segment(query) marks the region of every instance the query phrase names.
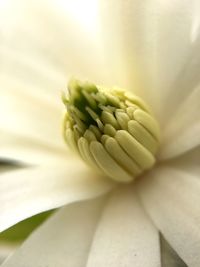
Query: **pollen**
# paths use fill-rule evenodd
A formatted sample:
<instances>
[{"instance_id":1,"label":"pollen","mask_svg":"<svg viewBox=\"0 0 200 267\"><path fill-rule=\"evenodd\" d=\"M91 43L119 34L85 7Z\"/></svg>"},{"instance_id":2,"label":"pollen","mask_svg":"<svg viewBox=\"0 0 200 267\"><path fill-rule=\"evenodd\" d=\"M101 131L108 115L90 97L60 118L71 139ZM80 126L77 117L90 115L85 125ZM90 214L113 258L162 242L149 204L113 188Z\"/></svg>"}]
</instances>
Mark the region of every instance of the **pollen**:
<instances>
[{"instance_id":1,"label":"pollen","mask_svg":"<svg viewBox=\"0 0 200 267\"><path fill-rule=\"evenodd\" d=\"M63 95L63 100L66 110L63 122L63 132L64 138L69 147L77 153L86 163L97 171L103 173L115 181L125 183L132 181L146 171L152 168L156 161L155 156L159 146L160 140L160 132L159 125L142 99L120 88L106 88L87 82L81 82L77 80L71 80L68 85L68 94Z\"/></svg>"}]
</instances>

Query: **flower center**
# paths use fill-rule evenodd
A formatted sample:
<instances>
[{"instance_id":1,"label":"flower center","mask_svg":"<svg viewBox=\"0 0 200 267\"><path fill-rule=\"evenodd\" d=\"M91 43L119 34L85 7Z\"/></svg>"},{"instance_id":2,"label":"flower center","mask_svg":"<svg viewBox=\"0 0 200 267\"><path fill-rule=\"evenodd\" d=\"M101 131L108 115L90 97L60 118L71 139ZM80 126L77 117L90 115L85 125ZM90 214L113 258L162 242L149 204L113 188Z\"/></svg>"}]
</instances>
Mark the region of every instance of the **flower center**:
<instances>
[{"instance_id":1,"label":"flower center","mask_svg":"<svg viewBox=\"0 0 200 267\"><path fill-rule=\"evenodd\" d=\"M102 173L119 182L129 182L133 180L143 172L151 168L155 162L155 155L159 145L160 136L158 123L152 116L148 108L142 99L122 89L116 88L103 88L87 82L83 83L76 80L71 80L68 85L69 92L69 96L63 96L63 101L67 109L64 119L64 137L66 142L73 150L77 152L86 163Z\"/></svg>"}]
</instances>

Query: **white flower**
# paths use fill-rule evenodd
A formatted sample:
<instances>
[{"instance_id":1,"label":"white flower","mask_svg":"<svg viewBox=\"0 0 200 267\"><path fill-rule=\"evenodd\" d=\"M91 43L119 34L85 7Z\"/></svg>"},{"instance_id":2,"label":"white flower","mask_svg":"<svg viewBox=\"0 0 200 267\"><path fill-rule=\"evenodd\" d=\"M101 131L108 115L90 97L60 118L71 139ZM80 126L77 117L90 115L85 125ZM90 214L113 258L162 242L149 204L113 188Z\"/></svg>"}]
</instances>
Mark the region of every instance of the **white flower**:
<instances>
[{"instance_id":1,"label":"white flower","mask_svg":"<svg viewBox=\"0 0 200 267\"><path fill-rule=\"evenodd\" d=\"M199 68L200 62L199 48L200 42L199 28L200 24L199 15L200 9L198 1L192 0L166 1L162 0L100 1L99 6L90 11L90 5L81 5L81 12L75 11L77 17L84 16L80 24L69 13L70 1L13 1L0 2L0 60L1 67L0 78L0 130L0 157L22 163L26 167L14 171L2 173L0 179L0 227L1 231L26 218L41 212L75 202L62 208L30 237L24 244L3 266L35 266L68 266L72 267L115 266L160 266L160 253L159 230L187 265L194 267L200 266L200 170L199 166L200 122L199 106L200 102ZM119 185L106 178L101 177L88 168L65 147L60 132L61 115L60 90L64 89L70 75L89 80L109 86L115 85L131 90L146 101L152 109L160 124L162 140L156 166L147 174L139 178L137 184ZM90 22L88 29L83 30L85 20Z\"/></svg>"}]
</instances>

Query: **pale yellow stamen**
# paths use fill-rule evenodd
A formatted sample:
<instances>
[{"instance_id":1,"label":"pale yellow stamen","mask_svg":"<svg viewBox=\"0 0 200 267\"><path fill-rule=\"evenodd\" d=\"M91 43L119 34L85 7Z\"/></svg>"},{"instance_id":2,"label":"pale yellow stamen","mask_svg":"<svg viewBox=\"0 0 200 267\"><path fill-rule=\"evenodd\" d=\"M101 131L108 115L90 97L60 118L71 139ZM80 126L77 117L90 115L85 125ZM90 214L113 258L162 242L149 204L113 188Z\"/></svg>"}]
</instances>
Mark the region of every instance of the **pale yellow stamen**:
<instances>
[{"instance_id":1,"label":"pale yellow stamen","mask_svg":"<svg viewBox=\"0 0 200 267\"><path fill-rule=\"evenodd\" d=\"M159 145L160 135L158 123L152 116L146 104L138 97L124 90L117 88L103 88L87 82L83 83L73 79L69 84L69 97L63 97L63 101L67 109L63 125L64 131L64 137L70 148L77 152L86 163L97 171L103 173L118 182L129 182L133 180L143 172L151 168L156 161L155 156Z\"/></svg>"}]
</instances>

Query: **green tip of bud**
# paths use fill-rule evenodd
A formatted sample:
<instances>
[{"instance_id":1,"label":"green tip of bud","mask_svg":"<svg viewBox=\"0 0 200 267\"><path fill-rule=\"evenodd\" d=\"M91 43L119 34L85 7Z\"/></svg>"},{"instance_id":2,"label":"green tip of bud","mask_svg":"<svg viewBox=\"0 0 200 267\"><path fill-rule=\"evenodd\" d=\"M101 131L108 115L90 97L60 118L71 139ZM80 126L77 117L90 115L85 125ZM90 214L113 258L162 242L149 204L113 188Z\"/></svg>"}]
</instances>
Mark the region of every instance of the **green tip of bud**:
<instances>
[{"instance_id":1,"label":"green tip of bud","mask_svg":"<svg viewBox=\"0 0 200 267\"><path fill-rule=\"evenodd\" d=\"M158 123L152 116L143 100L138 97L119 88L103 88L88 82L83 82L73 79L68 83L68 96L62 96L63 102L67 109L63 125L64 127L64 137L69 146L79 154L86 163L115 180L121 182L129 182L139 175L153 166L155 162L155 155L158 149L160 136Z\"/></svg>"}]
</instances>

